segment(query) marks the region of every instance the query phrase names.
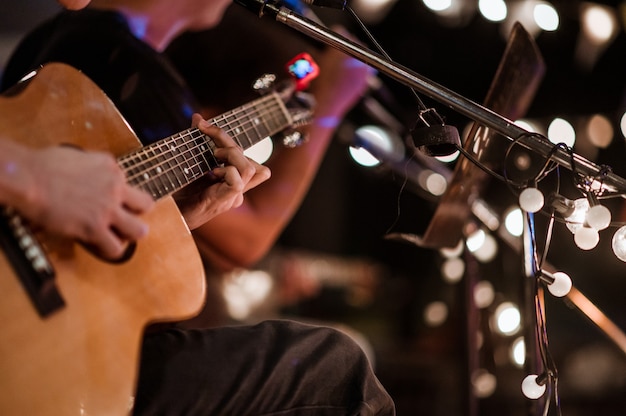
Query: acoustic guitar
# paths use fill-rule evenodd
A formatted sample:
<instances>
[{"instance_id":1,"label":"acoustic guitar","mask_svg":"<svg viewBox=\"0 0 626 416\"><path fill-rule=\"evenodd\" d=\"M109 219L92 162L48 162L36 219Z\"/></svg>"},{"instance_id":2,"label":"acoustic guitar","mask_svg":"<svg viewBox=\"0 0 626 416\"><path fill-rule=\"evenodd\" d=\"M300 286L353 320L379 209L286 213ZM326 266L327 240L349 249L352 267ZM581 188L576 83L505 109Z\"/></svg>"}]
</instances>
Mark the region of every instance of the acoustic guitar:
<instances>
[{"instance_id":1,"label":"acoustic guitar","mask_svg":"<svg viewBox=\"0 0 626 416\"><path fill-rule=\"evenodd\" d=\"M34 148L65 143L92 150L108 151L116 156L130 183L146 190L158 200L155 209L145 216L150 226L150 234L136 244L123 260L106 261L74 241L39 232L33 237L19 217L7 207L3 212L0 259L0 314L3 322L0 334L0 415L123 415L131 412L142 334L148 323L187 319L200 311L205 295L205 281L202 263L193 239L171 195L215 168L219 163L213 156L214 142L197 129L191 128L144 147L110 100L92 81L78 71L64 64L54 63L44 66L0 99L0 135ZM245 149L265 138L305 123L308 113L306 108L288 105L289 97L272 90L259 98L208 121L226 130Z\"/></svg>"}]
</instances>

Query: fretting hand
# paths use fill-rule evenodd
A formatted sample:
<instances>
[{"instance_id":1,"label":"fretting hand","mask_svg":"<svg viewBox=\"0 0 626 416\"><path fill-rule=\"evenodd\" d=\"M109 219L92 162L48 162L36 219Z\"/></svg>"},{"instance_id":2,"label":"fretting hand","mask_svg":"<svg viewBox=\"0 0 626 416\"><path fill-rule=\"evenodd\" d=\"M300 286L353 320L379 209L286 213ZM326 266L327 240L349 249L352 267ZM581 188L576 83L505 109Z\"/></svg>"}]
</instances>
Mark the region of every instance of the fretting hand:
<instances>
[{"instance_id":1,"label":"fretting hand","mask_svg":"<svg viewBox=\"0 0 626 416\"><path fill-rule=\"evenodd\" d=\"M242 150L228 134L218 127L211 125L198 114L193 114L192 124L213 139L217 147L214 153L215 158L224 165L213 169L210 175L205 176L179 192L174 196L190 229L195 229L221 213L240 206L243 202L245 192L270 178L270 170L246 157Z\"/></svg>"}]
</instances>

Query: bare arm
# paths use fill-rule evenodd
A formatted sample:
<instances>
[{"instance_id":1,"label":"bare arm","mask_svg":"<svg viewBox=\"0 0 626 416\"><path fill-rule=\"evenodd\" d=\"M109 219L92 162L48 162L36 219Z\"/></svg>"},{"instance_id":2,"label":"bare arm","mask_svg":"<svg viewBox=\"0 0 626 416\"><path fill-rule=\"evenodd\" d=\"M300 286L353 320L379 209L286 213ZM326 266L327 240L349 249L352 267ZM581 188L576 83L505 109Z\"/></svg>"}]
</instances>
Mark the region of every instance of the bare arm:
<instances>
[{"instance_id":1,"label":"bare arm","mask_svg":"<svg viewBox=\"0 0 626 416\"><path fill-rule=\"evenodd\" d=\"M295 213L305 196L314 178L339 122L363 94L367 85L367 79L372 73L372 69L330 47L317 59L320 67L320 75L311 85L311 92L315 95L317 103L315 119L308 128L309 142L295 149L284 149L278 154L272 157L269 166L272 171L272 179L260 186L246 193L244 201L240 207L223 214L193 232L204 257L217 269L228 270L234 267L247 267L258 261L266 254Z\"/></svg>"}]
</instances>

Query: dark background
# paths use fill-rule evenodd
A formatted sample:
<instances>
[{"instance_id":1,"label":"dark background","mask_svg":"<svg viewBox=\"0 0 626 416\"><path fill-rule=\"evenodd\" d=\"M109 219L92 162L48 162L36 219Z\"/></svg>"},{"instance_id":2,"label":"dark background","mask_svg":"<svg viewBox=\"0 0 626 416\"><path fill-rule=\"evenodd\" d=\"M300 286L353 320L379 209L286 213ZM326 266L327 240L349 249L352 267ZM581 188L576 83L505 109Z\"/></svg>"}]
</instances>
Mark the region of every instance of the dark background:
<instances>
[{"instance_id":1,"label":"dark background","mask_svg":"<svg viewBox=\"0 0 626 416\"><path fill-rule=\"evenodd\" d=\"M519 386L526 372L509 364L505 354L512 337L500 337L491 331L487 320L493 308L478 312L469 309L465 291L472 280L488 280L495 286L498 300L522 301L522 256L502 243L497 258L484 265L466 254L467 273L462 283L448 284L441 279L439 269L443 259L437 251L383 238L390 231L422 235L436 209L436 202L404 184L403 178L383 167L371 169L356 165L348 156L345 135L340 135L331 146L319 174L299 212L283 234L277 246L282 252L305 253L315 259L373 263L379 266L375 288L365 302L350 301L351 287L329 282L318 295L282 307L280 313L346 324L364 335L373 348L379 376L397 402L399 414L460 415L514 415L529 414L529 402L523 398ZM476 13L460 26L445 25L417 0L398 0L382 20L367 26L393 59L418 73L474 101L483 101L506 44L499 24L486 21ZM614 124L615 136L611 146L593 153L595 163L610 165L618 175L626 174L624 139L619 131L618 118L625 109L626 40L623 28L592 68L581 68L573 57L580 29L577 10L582 1L553 1L562 18L559 31L539 34L536 41L546 63L546 73L528 113L528 118L542 121L557 116L580 121L597 112L607 115ZM546 311L550 349L560 373L559 388L564 415L621 415L626 413L626 354L572 304L546 296ZM551 242L548 261L571 275L577 287L621 328L626 328L625 304L626 266L612 255L609 242L614 228L602 232L600 245L588 253L577 249L564 225L556 224ZM0 65L4 61L20 37L37 23L59 9L52 0L4 1L0 7ZM415 121L417 107L407 88L380 75L397 102L395 115L408 125ZM497 376L497 388L491 396L479 399L471 394L469 370L482 367ZM515 202L515 196L493 180L482 196L498 211ZM450 312L444 324L433 328L423 322L424 307L434 300L446 303ZM433 100L425 99L427 104L436 107L450 125L463 129L469 120ZM319 14L328 21L342 21L356 34L360 33L347 14L332 10L322 10ZM468 323L476 317L483 338L482 349L470 348ZM347 120L350 126L365 120L362 111L357 107ZM546 218L537 217L538 239L545 238ZM610 202L614 217L618 217L620 202ZM599 2L619 9L618 2ZM280 25L268 20L265 25Z\"/></svg>"}]
</instances>

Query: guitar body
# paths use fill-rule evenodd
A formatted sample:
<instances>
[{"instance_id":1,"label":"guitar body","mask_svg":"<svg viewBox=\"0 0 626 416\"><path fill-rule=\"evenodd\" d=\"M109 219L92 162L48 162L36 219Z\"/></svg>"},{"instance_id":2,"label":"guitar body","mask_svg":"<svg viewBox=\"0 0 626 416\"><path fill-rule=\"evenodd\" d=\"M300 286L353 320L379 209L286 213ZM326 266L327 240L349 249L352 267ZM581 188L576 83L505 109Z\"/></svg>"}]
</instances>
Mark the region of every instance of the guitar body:
<instances>
[{"instance_id":1,"label":"guitar body","mask_svg":"<svg viewBox=\"0 0 626 416\"><path fill-rule=\"evenodd\" d=\"M0 333L0 415L124 415L130 412L136 382L142 334L147 324L188 318L199 312L205 297L204 270L195 243L173 199L166 197L157 202L155 209L146 216L150 226L149 235L138 242L134 253L128 260L117 264L104 261L74 242L43 234L38 236L56 272L55 283L66 305L44 318L38 314L6 256L0 251L0 318L2 322ZM49 64L42 69L18 91L0 98L0 135L33 147L67 143L87 149L107 151L118 156L141 147L140 142L111 102L97 86L76 70L63 64ZM89 172L85 172L85 180L89 180Z\"/></svg>"}]
</instances>

